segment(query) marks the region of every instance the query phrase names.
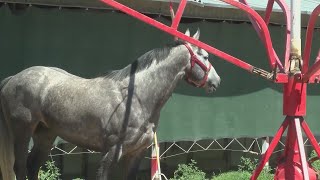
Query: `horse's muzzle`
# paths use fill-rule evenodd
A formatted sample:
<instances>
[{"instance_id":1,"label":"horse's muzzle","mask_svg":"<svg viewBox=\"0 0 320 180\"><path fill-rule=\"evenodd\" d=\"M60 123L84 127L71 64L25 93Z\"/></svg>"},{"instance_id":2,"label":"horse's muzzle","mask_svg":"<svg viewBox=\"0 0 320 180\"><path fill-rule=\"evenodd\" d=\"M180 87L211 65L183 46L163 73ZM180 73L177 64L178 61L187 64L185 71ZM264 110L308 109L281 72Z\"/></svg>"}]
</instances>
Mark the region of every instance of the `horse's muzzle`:
<instances>
[{"instance_id":1,"label":"horse's muzzle","mask_svg":"<svg viewBox=\"0 0 320 180\"><path fill-rule=\"evenodd\" d=\"M215 82L209 81L207 83L205 87L207 93L212 93L216 91L220 84L220 78L219 80Z\"/></svg>"}]
</instances>

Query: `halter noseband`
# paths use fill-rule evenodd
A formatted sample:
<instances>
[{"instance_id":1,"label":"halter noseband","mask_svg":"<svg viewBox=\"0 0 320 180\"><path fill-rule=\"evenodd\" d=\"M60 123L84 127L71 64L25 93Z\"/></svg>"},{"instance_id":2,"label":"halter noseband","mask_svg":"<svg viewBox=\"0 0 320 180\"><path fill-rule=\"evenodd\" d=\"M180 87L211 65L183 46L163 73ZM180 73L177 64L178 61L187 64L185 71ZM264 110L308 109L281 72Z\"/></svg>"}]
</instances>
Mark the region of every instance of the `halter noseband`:
<instances>
[{"instance_id":1,"label":"halter noseband","mask_svg":"<svg viewBox=\"0 0 320 180\"><path fill-rule=\"evenodd\" d=\"M186 80L190 83L197 87L203 87L205 84L208 78L208 74L211 69L212 66L209 62L209 67L208 67L198 59L196 55L193 52L189 45L185 44L184 44L185 46L188 50L191 56L190 61L191 67L189 71L186 76ZM203 78L200 82L196 82L190 79L190 75L195 64L196 64L201 67L201 68L205 73L204 77Z\"/></svg>"}]
</instances>

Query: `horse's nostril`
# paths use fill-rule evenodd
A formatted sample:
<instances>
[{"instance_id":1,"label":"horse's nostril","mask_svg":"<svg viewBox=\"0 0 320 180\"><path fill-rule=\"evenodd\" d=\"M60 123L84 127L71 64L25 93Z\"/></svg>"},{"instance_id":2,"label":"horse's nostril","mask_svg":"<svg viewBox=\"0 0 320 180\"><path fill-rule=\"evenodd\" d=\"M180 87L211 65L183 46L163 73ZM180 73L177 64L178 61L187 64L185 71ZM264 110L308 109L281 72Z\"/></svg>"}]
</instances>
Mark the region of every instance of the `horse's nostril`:
<instances>
[{"instance_id":1,"label":"horse's nostril","mask_svg":"<svg viewBox=\"0 0 320 180\"><path fill-rule=\"evenodd\" d=\"M216 81L214 82L210 82L209 84L211 87L218 88L220 84L220 81Z\"/></svg>"}]
</instances>

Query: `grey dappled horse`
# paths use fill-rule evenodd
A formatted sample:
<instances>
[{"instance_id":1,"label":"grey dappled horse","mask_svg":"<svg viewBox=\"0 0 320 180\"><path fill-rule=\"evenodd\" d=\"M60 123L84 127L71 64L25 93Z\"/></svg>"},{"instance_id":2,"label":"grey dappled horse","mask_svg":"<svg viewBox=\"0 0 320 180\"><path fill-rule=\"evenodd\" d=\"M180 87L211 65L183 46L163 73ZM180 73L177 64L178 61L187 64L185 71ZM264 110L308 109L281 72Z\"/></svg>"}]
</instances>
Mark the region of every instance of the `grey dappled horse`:
<instances>
[{"instance_id":1,"label":"grey dappled horse","mask_svg":"<svg viewBox=\"0 0 320 180\"><path fill-rule=\"evenodd\" d=\"M205 88L209 92L214 92L220 83L220 78L208 60L208 53L193 45L179 40L172 45L162 48L151 50L123 69L111 72L103 76L91 79L85 79L71 74L59 68L37 66L28 68L13 76L7 78L0 83L1 92L0 125L0 166L4 180L13 180L15 176L19 180L25 180L27 175L29 180L36 180L40 166L46 161L54 140L58 136L69 142L84 148L102 152L103 156L97 178L107 180L115 165L121 160L125 161L126 166L124 170L127 179L134 179L143 150L152 143L154 133L158 125L160 111L173 92L179 80L184 78L192 85ZM32 136L34 143L32 150L28 155L28 144ZM192 38L198 39L200 35L199 29ZM189 30L185 33L190 36Z\"/></svg>"}]
</instances>

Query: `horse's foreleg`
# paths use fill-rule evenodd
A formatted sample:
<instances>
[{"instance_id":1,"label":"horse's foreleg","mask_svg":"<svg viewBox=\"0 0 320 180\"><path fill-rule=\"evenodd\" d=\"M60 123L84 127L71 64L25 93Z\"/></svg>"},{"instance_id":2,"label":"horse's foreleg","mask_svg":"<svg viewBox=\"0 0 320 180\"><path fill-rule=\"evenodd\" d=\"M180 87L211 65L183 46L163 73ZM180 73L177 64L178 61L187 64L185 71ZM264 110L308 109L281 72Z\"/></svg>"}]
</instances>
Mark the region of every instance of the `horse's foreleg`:
<instances>
[{"instance_id":1,"label":"horse's foreleg","mask_svg":"<svg viewBox=\"0 0 320 180\"><path fill-rule=\"evenodd\" d=\"M33 136L34 145L30 154L29 155L27 163L28 173L28 180L38 180L38 173L40 168L45 162L48 158L52 145L56 137L56 135L52 133L49 129L39 125L36 130Z\"/></svg>"},{"instance_id":2,"label":"horse's foreleg","mask_svg":"<svg viewBox=\"0 0 320 180\"><path fill-rule=\"evenodd\" d=\"M114 166L118 163L122 155L122 145L115 145L103 156L97 178L99 180L110 180L110 175Z\"/></svg>"},{"instance_id":3,"label":"horse's foreleg","mask_svg":"<svg viewBox=\"0 0 320 180\"><path fill-rule=\"evenodd\" d=\"M135 180L136 178L137 173L139 169L139 166L143 158L144 151L140 151L130 154L126 155L124 158L126 169L125 174L126 172L125 176L127 180Z\"/></svg>"}]
</instances>

